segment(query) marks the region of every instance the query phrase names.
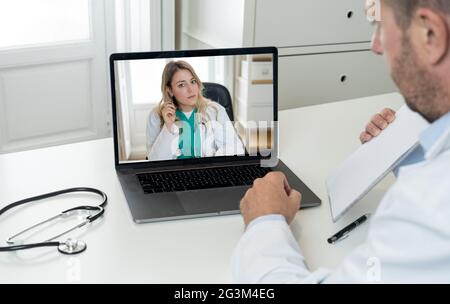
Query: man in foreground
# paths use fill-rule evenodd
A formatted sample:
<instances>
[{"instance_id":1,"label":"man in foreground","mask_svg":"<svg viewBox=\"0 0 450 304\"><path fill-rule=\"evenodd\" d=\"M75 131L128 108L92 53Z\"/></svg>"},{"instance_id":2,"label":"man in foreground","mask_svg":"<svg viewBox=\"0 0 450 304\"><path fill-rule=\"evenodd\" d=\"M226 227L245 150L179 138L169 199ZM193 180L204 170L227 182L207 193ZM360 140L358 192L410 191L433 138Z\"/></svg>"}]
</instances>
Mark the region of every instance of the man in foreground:
<instances>
[{"instance_id":1,"label":"man in foreground","mask_svg":"<svg viewBox=\"0 0 450 304\"><path fill-rule=\"evenodd\" d=\"M450 159L450 0L381 0L380 20L377 21L372 46L374 52L385 57L393 78L411 109L419 113L432 124L420 136L420 146L423 159L400 168L396 182L386 194L371 221L366 242L350 254L335 271L321 269L311 273L307 268L300 249L289 227L300 205L301 194L290 187L282 173L270 173L265 178L256 180L252 188L248 190L241 202L241 209L246 229L232 257L232 268L234 280L241 283L292 283L296 282L317 283L350 283L383 282L387 283L450 282ZM363 143L379 132L370 127L360 136ZM379 271L375 276L370 273L374 260L379 266ZM384 124L381 119L380 128Z\"/></svg>"}]
</instances>

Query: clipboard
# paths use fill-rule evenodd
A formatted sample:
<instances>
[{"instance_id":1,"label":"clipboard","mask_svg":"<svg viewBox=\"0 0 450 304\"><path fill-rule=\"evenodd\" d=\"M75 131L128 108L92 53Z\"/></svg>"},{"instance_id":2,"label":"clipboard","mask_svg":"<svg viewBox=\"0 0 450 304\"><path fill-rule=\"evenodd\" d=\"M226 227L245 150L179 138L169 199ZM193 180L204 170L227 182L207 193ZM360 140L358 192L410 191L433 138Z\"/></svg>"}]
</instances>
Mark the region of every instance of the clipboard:
<instances>
[{"instance_id":1,"label":"clipboard","mask_svg":"<svg viewBox=\"0 0 450 304\"><path fill-rule=\"evenodd\" d=\"M337 221L355 204L362 198L388 174L393 169L418 147L419 143L419 137L422 132L429 124L425 119L404 105L397 111L395 120L379 135L367 143L362 145L330 173L326 180L326 183L333 222Z\"/></svg>"}]
</instances>

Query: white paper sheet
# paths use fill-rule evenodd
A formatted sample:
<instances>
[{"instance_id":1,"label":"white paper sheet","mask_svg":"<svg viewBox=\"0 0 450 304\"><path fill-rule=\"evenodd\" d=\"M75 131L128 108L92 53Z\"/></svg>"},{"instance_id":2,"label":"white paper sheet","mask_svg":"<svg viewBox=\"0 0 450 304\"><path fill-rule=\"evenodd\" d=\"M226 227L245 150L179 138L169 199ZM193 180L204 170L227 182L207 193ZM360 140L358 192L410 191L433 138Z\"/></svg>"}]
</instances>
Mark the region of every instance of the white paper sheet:
<instances>
[{"instance_id":1,"label":"white paper sheet","mask_svg":"<svg viewBox=\"0 0 450 304\"><path fill-rule=\"evenodd\" d=\"M329 175L326 181L333 222L335 222L351 207L366 194L388 173L411 152L416 148L419 143L419 139L420 133L430 124L419 115L411 110L405 105L397 111L395 120L379 135L367 143L362 145L353 153Z\"/></svg>"}]
</instances>

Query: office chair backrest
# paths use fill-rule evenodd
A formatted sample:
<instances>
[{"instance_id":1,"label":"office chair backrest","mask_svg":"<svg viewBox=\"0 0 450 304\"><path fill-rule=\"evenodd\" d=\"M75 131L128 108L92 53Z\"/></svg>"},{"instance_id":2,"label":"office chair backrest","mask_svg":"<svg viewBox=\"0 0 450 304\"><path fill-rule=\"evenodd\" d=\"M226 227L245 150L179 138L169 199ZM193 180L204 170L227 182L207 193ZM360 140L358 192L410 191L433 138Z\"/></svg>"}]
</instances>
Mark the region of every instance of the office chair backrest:
<instances>
[{"instance_id":1,"label":"office chair backrest","mask_svg":"<svg viewBox=\"0 0 450 304\"><path fill-rule=\"evenodd\" d=\"M231 95L226 87L222 85L217 83L203 82L204 88L203 95L207 98L218 103L224 107L231 121L234 121L234 117L233 112Z\"/></svg>"}]
</instances>

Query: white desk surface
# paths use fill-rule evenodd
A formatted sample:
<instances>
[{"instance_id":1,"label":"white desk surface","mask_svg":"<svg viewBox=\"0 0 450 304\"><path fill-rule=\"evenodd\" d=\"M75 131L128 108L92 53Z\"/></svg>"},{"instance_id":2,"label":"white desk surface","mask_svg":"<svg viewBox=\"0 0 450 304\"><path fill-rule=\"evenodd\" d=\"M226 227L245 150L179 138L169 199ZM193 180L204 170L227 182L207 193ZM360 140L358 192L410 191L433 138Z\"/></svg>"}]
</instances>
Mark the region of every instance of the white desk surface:
<instances>
[{"instance_id":1,"label":"white desk surface","mask_svg":"<svg viewBox=\"0 0 450 304\"><path fill-rule=\"evenodd\" d=\"M83 254L71 256L59 254L55 248L43 248L11 253L0 253L0 283L227 283L231 282L230 256L242 233L244 226L240 215L194 219L144 224L134 224L114 169L112 138L15 153L0 155L0 207L20 199L68 187L85 186L100 188L108 194L109 200L105 216L85 231L77 232L73 236L87 242L88 248ZM393 180L392 176L387 177L337 223L332 223L325 185L326 175L359 145L359 134L372 115L387 106L397 109L404 103L399 94L390 94L296 109L280 112L280 157L323 201L320 207L300 211L292 225L294 233L304 253L310 269L315 270L320 266L332 268L338 265L348 253L363 241L367 232L367 224L363 225L342 242L332 245L327 243L327 238L365 212L373 212ZM4 246L6 238L24 227L81 201L71 197L67 202L61 203L58 199L8 212L0 218L0 246Z\"/></svg>"}]
</instances>

